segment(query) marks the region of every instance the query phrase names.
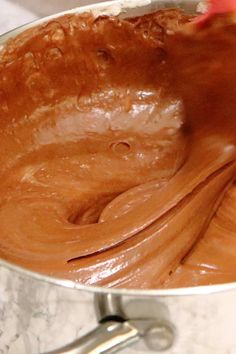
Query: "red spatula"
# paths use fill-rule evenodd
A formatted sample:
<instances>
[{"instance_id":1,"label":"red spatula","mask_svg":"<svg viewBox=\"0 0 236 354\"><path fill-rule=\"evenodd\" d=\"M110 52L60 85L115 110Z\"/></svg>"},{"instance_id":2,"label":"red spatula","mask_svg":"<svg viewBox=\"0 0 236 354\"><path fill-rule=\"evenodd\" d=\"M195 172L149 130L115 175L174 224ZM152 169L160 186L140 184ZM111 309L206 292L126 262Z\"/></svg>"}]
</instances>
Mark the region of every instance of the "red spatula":
<instances>
[{"instance_id":1,"label":"red spatula","mask_svg":"<svg viewBox=\"0 0 236 354\"><path fill-rule=\"evenodd\" d=\"M198 17L195 21L195 23L198 23L199 25L203 25L209 21L213 17L216 15L231 13L236 13L236 0L209 0L209 6L207 12L203 15Z\"/></svg>"}]
</instances>

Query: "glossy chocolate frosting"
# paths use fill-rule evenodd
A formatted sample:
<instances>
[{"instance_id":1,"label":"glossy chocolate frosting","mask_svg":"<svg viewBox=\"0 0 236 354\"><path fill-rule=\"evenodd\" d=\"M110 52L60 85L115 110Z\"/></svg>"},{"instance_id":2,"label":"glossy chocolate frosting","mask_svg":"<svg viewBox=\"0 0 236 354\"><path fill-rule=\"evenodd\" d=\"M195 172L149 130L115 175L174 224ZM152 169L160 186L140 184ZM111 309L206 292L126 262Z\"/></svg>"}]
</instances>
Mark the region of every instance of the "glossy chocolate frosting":
<instances>
[{"instance_id":1,"label":"glossy chocolate frosting","mask_svg":"<svg viewBox=\"0 0 236 354\"><path fill-rule=\"evenodd\" d=\"M235 125L234 120L235 102L231 102L228 91L235 95L233 75L236 71L236 64L232 63L225 69L219 44L231 51L231 41L236 41L235 26L212 26L197 33L179 30L188 26L192 18L175 8L127 20L110 17L95 18L90 14L65 16L29 30L9 41L0 55L0 137L1 141L0 206L0 254L2 258L35 271L90 284L132 288L153 288L207 284L236 280L236 226L235 222L236 190L233 184L236 171ZM214 31L221 33L216 41ZM222 94L222 85L226 88Z\"/></svg>"}]
</instances>

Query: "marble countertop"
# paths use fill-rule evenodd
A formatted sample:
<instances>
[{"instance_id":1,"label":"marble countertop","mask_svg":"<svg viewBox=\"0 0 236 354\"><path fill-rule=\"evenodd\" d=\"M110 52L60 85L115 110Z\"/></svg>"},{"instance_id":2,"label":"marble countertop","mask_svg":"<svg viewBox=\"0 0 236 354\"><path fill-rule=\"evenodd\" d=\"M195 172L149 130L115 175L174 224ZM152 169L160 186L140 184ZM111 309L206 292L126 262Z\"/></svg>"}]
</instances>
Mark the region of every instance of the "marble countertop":
<instances>
[{"instance_id":1,"label":"marble countertop","mask_svg":"<svg viewBox=\"0 0 236 354\"><path fill-rule=\"evenodd\" d=\"M32 21L38 18L69 9L94 3L100 1L92 0L0 0L0 34L4 33L19 26Z\"/></svg>"},{"instance_id":2,"label":"marble countertop","mask_svg":"<svg viewBox=\"0 0 236 354\"><path fill-rule=\"evenodd\" d=\"M34 12L28 8L21 5L20 5L18 1L1 0L0 22L0 34L2 34L23 24L29 22L38 18L38 15Z\"/></svg>"}]
</instances>

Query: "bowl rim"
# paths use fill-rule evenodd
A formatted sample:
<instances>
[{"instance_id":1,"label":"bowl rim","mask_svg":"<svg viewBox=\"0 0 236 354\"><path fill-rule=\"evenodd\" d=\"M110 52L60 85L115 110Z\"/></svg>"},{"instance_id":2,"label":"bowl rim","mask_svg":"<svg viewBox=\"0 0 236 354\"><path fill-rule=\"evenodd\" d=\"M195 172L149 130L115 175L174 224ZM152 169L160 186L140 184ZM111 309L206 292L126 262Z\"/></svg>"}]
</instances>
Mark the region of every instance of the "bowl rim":
<instances>
[{"instance_id":1,"label":"bowl rim","mask_svg":"<svg viewBox=\"0 0 236 354\"><path fill-rule=\"evenodd\" d=\"M149 297L151 298L156 297L169 297L192 296L201 296L205 295L218 294L223 292L236 290L236 282L222 284L210 285L191 287L180 288L166 289L136 289L114 288L103 287L88 285L84 285L75 281L66 279L58 278L51 276L35 272L14 264L10 262L0 258L0 273L2 268L6 269L9 271L16 273L20 276L24 276L28 278L31 278L37 281L45 282L49 284L75 290L96 294L108 294L122 296Z\"/></svg>"}]
</instances>

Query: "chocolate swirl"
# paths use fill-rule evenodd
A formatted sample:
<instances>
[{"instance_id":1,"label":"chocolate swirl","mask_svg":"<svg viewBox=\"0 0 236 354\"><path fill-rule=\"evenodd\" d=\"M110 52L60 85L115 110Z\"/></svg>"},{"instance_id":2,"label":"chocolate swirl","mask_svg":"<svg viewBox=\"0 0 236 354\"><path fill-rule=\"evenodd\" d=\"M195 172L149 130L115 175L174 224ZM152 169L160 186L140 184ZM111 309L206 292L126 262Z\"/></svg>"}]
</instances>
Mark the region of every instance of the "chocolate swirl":
<instances>
[{"instance_id":1,"label":"chocolate swirl","mask_svg":"<svg viewBox=\"0 0 236 354\"><path fill-rule=\"evenodd\" d=\"M0 156L1 169L0 198L0 255L5 259L36 271L89 284L126 287L149 288L168 286L179 279L185 257L202 242L212 226L216 210L221 211L220 203L234 181L236 150L231 115L226 116L228 124L220 125L219 109L214 109L215 125L209 119L212 109L212 100L199 121L195 103L200 102L199 108L205 105L193 91L188 79L193 77L196 89L200 81L193 72L185 72L183 64L176 75L172 72L185 51L177 46L187 38L181 33L177 45L175 32L190 21L190 17L178 10L164 10L147 16L126 20L110 17L95 18L91 15L68 15L30 30L9 41L0 56L0 131L2 152ZM196 267L201 272L202 263L198 259ZM187 285L185 280L177 286ZM203 280L199 277L197 284Z\"/></svg>"}]
</instances>

